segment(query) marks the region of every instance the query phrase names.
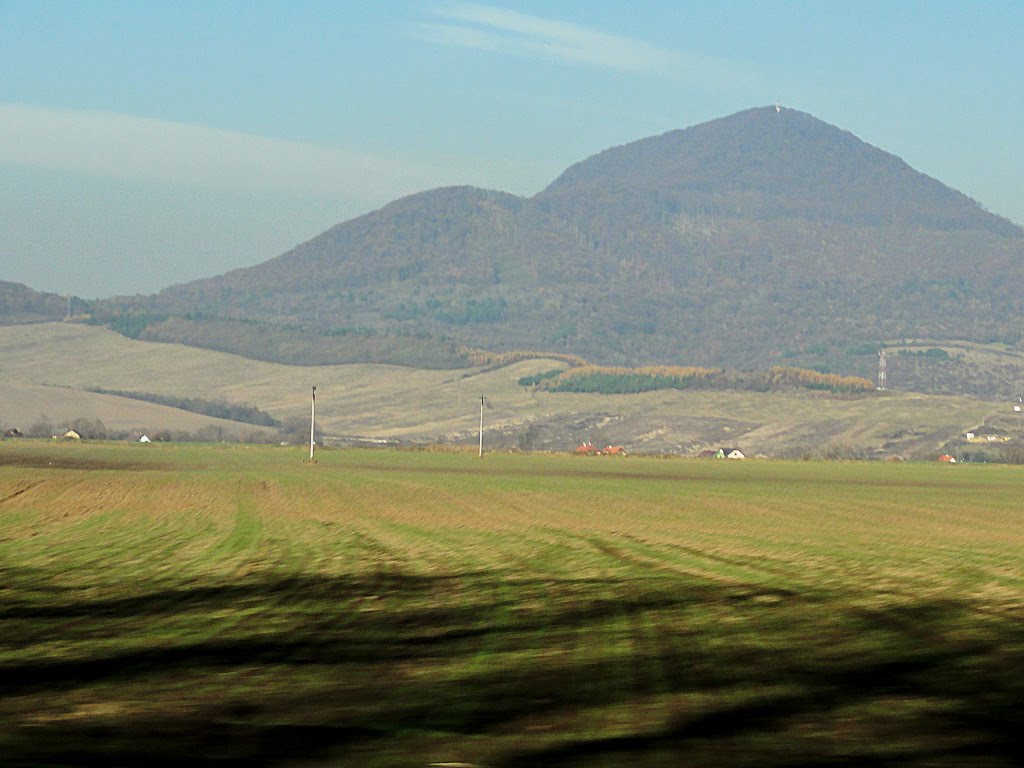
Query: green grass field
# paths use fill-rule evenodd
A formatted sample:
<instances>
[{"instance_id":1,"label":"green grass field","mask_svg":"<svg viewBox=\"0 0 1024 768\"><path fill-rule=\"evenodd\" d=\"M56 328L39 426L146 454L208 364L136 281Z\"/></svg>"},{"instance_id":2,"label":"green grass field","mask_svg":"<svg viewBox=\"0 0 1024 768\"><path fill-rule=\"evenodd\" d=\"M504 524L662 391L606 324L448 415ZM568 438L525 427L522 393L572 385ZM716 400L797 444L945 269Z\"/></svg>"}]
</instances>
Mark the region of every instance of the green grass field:
<instances>
[{"instance_id":1,"label":"green grass field","mask_svg":"<svg viewBox=\"0 0 1024 768\"><path fill-rule=\"evenodd\" d=\"M300 449L0 442L0 765L593 766L1016 765L1024 759L1017 733L1024 696L1024 471L1012 467L917 464L744 462L461 453L329 450L308 466Z\"/></svg>"}]
</instances>

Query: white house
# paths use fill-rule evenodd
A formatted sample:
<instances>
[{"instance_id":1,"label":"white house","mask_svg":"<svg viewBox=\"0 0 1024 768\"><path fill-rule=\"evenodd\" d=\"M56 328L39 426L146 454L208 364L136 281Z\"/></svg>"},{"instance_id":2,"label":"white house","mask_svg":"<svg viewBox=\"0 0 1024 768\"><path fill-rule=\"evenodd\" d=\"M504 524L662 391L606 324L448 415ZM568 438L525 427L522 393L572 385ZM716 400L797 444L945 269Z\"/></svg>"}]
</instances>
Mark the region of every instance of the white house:
<instances>
[{"instance_id":1,"label":"white house","mask_svg":"<svg viewBox=\"0 0 1024 768\"><path fill-rule=\"evenodd\" d=\"M737 448L731 448L723 447L713 454L714 458L745 459L745 455Z\"/></svg>"}]
</instances>

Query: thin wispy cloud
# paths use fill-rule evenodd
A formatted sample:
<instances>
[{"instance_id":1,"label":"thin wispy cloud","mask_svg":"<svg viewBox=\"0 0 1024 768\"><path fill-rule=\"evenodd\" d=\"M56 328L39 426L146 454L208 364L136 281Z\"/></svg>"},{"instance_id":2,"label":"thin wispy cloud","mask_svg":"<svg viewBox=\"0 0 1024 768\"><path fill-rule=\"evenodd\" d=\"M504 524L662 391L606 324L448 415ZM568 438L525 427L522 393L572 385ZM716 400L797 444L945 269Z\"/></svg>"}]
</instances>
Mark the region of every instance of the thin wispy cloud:
<instances>
[{"instance_id":1,"label":"thin wispy cloud","mask_svg":"<svg viewBox=\"0 0 1024 768\"><path fill-rule=\"evenodd\" d=\"M434 44L483 50L631 73L656 75L680 80L721 82L736 79L737 73L729 62L676 49L664 48L637 39L611 34L577 24L530 15L486 5L462 3L443 7L435 11L437 21L420 24L422 38Z\"/></svg>"},{"instance_id":2,"label":"thin wispy cloud","mask_svg":"<svg viewBox=\"0 0 1024 768\"><path fill-rule=\"evenodd\" d=\"M0 165L40 168L157 183L186 184L237 191L268 191L319 198L356 198L385 202L395 196L445 184L480 183L479 179L465 178L458 164L365 153L189 124L111 112L44 108L29 105L0 103Z\"/></svg>"}]
</instances>

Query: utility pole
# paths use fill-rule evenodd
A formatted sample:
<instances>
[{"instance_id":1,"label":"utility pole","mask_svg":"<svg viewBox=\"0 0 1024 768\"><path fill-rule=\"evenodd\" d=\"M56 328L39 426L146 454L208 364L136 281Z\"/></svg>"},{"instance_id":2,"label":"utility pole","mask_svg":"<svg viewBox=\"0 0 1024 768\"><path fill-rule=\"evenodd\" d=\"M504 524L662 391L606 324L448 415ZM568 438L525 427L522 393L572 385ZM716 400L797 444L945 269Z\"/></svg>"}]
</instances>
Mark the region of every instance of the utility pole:
<instances>
[{"instance_id":1,"label":"utility pole","mask_svg":"<svg viewBox=\"0 0 1024 768\"><path fill-rule=\"evenodd\" d=\"M312 386L311 416L310 447L309 461L312 463L314 459L314 451L315 443L314 439L315 425L315 398L316 386Z\"/></svg>"},{"instance_id":2,"label":"utility pole","mask_svg":"<svg viewBox=\"0 0 1024 768\"><path fill-rule=\"evenodd\" d=\"M479 457L482 458L483 454L483 419L484 415L485 395L480 395L480 415L479 438Z\"/></svg>"}]
</instances>

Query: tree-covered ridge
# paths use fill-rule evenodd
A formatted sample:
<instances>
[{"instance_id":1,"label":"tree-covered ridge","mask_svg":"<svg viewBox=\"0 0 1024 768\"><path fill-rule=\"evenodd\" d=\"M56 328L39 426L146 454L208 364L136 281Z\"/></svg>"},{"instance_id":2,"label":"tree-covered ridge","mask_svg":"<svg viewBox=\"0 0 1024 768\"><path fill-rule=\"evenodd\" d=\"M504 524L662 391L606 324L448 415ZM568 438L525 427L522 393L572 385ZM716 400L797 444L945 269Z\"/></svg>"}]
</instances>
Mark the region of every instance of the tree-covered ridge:
<instances>
[{"instance_id":1,"label":"tree-covered ridge","mask_svg":"<svg viewBox=\"0 0 1024 768\"><path fill-rule=\"evenodd\" d=\"M875 385L871 380L861 377L832 374L797 368L778 366L774 366L768 370L768 382L770 387L774 389L790 386L826 390L834 392L847 392L851 393L871 391L875 389Z\"/></svg>"},{"instance_id":2,"label":"tree-covered ridge","mask_svg":"<svg viewBox=\"0 0 1024 768\"><path fill-rule=\"evenodd\" d=\"M885 338L959 339L1020 345L1024 298L1024 231L983 209L978 203L845 132L796 110L755 109L612 149L576 164L546 190L530 199L468 187L443 188L411 195L363 217L347 221L263 264L165 290L155 297L114 300L107 305L169 316L190 314L327 330L362 329L395 338L365 340L334 360L363 360L383 352L386 363L424 358L429 349L435 367L452 365L453 348L539 349L610 365L643 366L674 359L728 369L761 369L781 365L873 376L873 353L858 353ZM424 335L440 343L441 349L424 340L415 353L394 339ZM205 344L224 350L222 328ZM286 359L298 361L301 344L290 345ZM332 345L326 342L301 353L315 356Z\"/></svg>"},{"instance_id":3,"label":"tree-covered ridge","mask_svg":"<svg viewBox=\"0 0 1024 768\"><path fill-rule=\"evenodd\" d=\"M36 291L22 284L10 282L0 281L0 325L10 325L27 323L57 321L64 319L68 315L69 307L72 313L86 312L90 304L76 297L66 297L55 294Z\"/></svg>"},{"instance_id":4,"label":"tree-covered ridge","mask_svg":"<svg viewBox=\"0 0 1024 768\"><path fill-rule=\"evenodd\" d=\"M736 389L764 391L800 388L848 394L869 392L875 389L873 382L863 378L821 373L816 371L789 367L775 366L766 371L733 371L700 367L654 366L630 368L588 365L560 371L552 371L518 380L521 386L532 386L541 391L613 394L635 393L666 389Z\"/></svg>"},{"instance_id":5,"label":"tree-covered ridge","mask_svg":"<svg viewBox=\"0 0 1024 768\"><path fill-rule=\"evenodd\" d=\"M609 367L588 365L569 369L556 376L543 379L536 384L538 389L554 392L596 392L606 394L634 393L662 389L686 389L696 380L712 378L722 370L698 367L654 366L637 368Z\"/></svg>"}]
</instances>

